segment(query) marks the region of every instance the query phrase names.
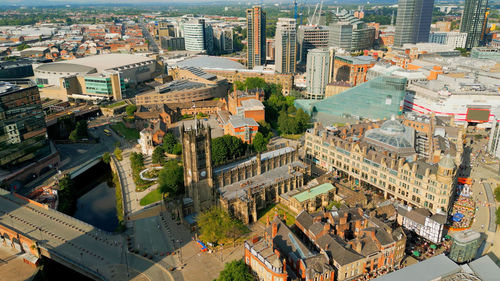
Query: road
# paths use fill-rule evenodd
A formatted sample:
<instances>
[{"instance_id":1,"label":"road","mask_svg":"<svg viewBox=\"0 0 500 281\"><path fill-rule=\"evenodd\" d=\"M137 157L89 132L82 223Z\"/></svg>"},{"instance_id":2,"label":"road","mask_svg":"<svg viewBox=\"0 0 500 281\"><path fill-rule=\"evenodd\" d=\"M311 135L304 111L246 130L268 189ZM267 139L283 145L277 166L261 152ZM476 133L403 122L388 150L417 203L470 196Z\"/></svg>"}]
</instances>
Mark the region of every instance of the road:
<instances>
[{"instance_id":1,"label":"road","mask_svg":"<svg viewBox=\"0 0 500 281\"><path fill-rule=\"evenodd\" d=\"M159 52L159 48L155 40L149 32L149 31L146 26L145 23L144 19L140 19L139 25L142 29L143 35L149 42L149 50L155 52Z\"/></svg>"},{"instance_id":2,"label":"road","mask_svg":"<svg viewBox=\"0 0 500 281\"><path fill-rule=\"evenodd\" d=\"M126 263L137 272L141 272L151 280L173 280L169 272L150 261L126 251L122 236L105 232L85 223L51 209L47 210L34 205L29 204L3 191L0 197L0 222L16 230L26 236L39 242L41 247L53 251L76 264L102 275L106 280L124 280L123 276L116 275L117 269Z\"/></svg>"}]
</instances>

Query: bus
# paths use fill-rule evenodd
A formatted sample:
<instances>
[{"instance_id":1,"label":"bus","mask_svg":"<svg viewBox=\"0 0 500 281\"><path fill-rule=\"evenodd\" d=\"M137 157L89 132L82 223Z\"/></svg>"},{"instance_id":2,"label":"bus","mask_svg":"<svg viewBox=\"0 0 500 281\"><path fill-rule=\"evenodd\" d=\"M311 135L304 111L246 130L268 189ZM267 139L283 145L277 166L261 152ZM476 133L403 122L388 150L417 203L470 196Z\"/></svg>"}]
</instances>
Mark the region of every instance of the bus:
<instances>
[{"instance_id":1,"label":"bus","mask_svg":"<svg viewBox=\"0 0 500 281\"><path fill-rule=\"evenodd\" d=\"M111 132L107 129L104 129L104 134L107 136L111 136Z\"/></svg>"}]
</instances>

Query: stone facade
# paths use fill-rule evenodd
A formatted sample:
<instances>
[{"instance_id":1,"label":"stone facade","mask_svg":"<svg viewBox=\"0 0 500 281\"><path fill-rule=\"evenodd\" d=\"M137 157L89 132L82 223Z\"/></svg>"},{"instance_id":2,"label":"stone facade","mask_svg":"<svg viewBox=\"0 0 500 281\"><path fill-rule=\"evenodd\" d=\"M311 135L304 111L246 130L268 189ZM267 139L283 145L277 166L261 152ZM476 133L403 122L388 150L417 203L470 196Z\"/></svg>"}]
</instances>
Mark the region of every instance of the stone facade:
<instances>
[{"instance_id":1,"label":"stone facade","mask_svg":"<svg viewBox=\"0 0 500 281\"><path fill-rule=\"evenodd\" d=\"M186 190L184 201L184 215L200 212L215 204L219 204L229 213L247 224L257 222L257 211L265 208L270 204L279 203L279 195L301 187L304 183L309 173L309 167L299 160L296 148L287 147L257 155L246 159L242 159L217 167L213 167L211 161L211 151L210 128L199 124L194 128L182 128L182 137L184 168L184 183Z\"/></svg>"}]
</instances>

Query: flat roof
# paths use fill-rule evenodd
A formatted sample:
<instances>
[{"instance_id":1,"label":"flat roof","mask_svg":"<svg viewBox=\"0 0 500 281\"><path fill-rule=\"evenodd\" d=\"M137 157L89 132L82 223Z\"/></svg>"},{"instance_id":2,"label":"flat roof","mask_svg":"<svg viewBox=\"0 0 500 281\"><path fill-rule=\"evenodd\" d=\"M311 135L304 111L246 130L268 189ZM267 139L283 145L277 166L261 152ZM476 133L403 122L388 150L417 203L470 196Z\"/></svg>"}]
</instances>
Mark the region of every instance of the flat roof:
<instances>
[{"instance_id":1,"label":"flat roof","mask_svg":"<svg viewBox=\"0 0 500 281\"><path fill-rule=\"evenodd\" d=\"M47 63L41 65L35 68L38 71L63 72L78 73L84 73L86 74L91 73L96 71L96 68L94 67L71 63Z\"/></svg>"},{"instance_id":2,"label":"flat roof","mask_svg":"<svg viewBox=\"0 0 500 281\"><path fill-rule=\"evenodd\" d=\"M302 192L292 197L294 198L301 203L307 200L313 199L314 198L319 195L327 192L335 188L334 187L331 183L325 183L318 186L312 188L308 190Z\"/></svg>"},{"instance_id":3,"label":"flat roof","mask_svg":"<svg viewBox=\"0 0 500 281\"><path fill-rule=\"evenodd\" d=\"M382 276L372 280L375 281L402 281L400 280L409 281L427 281L438 280L444 277L457 273L461 271L461 267L459 266L450 259L443 254L436 256L431 258L415 264L396 271Z\"/></svg>"},{"instance_id":4,"label":"flat roof","mask_svg":"<svg viewBox=\"0 0 500 281\"><path fill-rule=\"evenodd\" d=\"M479 278L483 281L493 281L498 280L498 279L500 275L500 269L491 259L488 255L486 255L468 264L469 266Z\"/></svg>"},{"instance_id":5,"label":"flat roof","mask_svg":"<svg viewBox=\"0 0 500 281\"><path fill-rule=\"evenodd\" d=\"M177 63L177 66L182 67L188 67L207 68L211 68L215 67L223 69L246 69L243 65L239 63L226 58L213 56L198 56L196 57L187 59Z\"/></svg>"},{"instance_id":6,"label":"flat roof","mask_svg":"<svg viewBox=\"0 0 500 281\"><path fill-rule=\"evenodd\" d=\"M138 55L128 54L104 54L102 55L88 56L71 60L70 59L70 63L73 64L85 66L92 67L96 68L98 72L110 69L141 63L152 61L155 60L152 58ZM68 62L57 62L53 64L68 64Z\"/></svg>"},{"instance_id":7,"label":"flat roof","mask_svg":"<svg viewBox=\"0 0 500 281\"><path fill-rule=\"evenodd\" d=\"M237 128L247 126L259 126L257 122L254 119L250 118L244 118L240 116L232 116L229 118L229 122L233 128Z\"/></svg>"}]
</instances>

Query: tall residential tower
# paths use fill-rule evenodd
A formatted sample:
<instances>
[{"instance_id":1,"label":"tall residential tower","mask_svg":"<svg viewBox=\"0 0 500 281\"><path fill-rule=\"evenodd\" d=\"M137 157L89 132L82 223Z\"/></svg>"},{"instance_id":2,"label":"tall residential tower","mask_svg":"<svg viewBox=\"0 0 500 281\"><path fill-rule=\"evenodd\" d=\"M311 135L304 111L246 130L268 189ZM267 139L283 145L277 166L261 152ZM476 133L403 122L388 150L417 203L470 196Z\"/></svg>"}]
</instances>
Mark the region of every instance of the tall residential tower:
<instances>
[{"instance_id":1,"label":"tall residential tower","mask_svg":"<svg viewBox=\"0 0 500 281\"><path fill-rule=\"evenodd\" d=\"M249 69L253 69L255 65L256 66L264 65L266 61L266 13L262 10L261 6L255 6L252 8L246 10L247 28L247 65Z\"/></svg>"},{"instance_id":2,"label":"tall residential tower","mask_svg":"<svg viewBox=\"0 0 500 281\"><path fill-rule=\"evenodd\" d=\"M288 74L289 73L295 73L296 69L296 57L297 43L296 36L297 38L296 20L289 18L279 18L277 24L275 41L276 51L275 58L276 72Z\"/></svg>"},{"instance_id":3,"label":"tall residential tower","mask_svg":"<svg viewBox=\"0 0 500 281\"><path fill-rule=\"evenodd\" d=\"M396 32L394 40L394 46L401 47L407 43L429 42L428 41L430 30L434 0L398 0L398 8L396 22Z\"/></svg>"},{"instance_id":4,"label":"tall residential tower","mask_svg":"<svg viewBox=\"0 0 500 281\"><path fill-rule=\"evenodd\" d=\"M465 0L464 11L461 20L460 28L460 32L464 32L467 33L466 48L470 48L478 46L480 44L486 23L485 24L488 0Z\"/></svg>"}]
</instances>

